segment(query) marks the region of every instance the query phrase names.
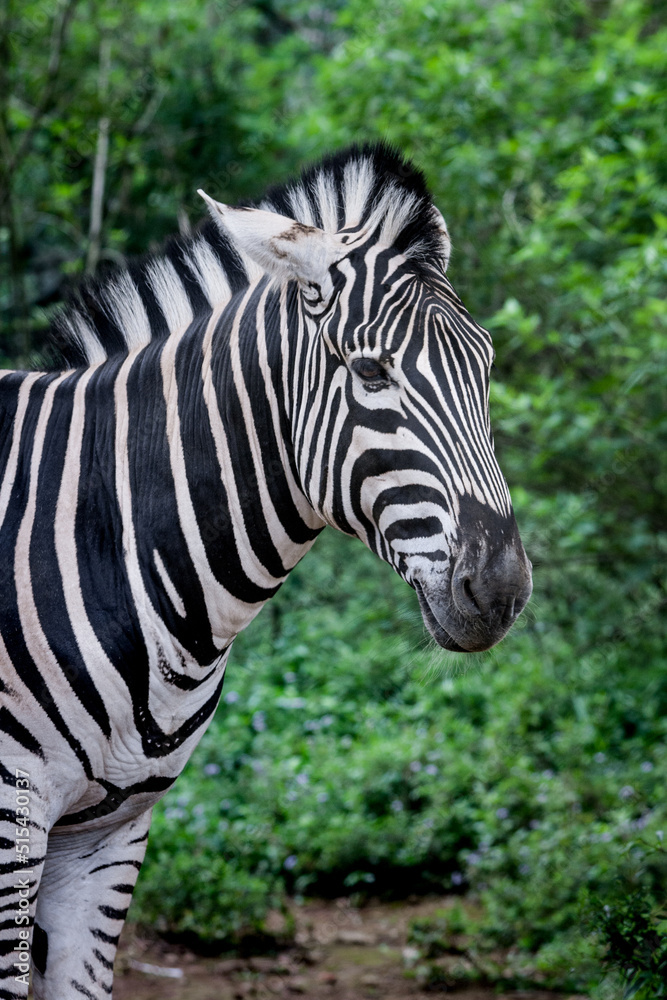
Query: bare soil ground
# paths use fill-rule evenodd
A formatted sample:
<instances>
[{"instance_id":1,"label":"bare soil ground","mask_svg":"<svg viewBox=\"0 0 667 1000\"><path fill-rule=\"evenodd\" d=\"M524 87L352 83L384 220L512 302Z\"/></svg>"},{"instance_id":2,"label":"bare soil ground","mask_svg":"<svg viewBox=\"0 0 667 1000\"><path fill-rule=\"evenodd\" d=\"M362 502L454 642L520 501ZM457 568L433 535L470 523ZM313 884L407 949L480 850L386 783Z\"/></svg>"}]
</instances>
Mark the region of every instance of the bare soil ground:
<instances>
[{"instance_id":1,"label":"bare soil ground","mask_svg":"<svg viewBox=\"0 0 667 1000\"><path fill-rule=\"evenodd\" d=\"M115 1000L245 1000L275 1000L302 997L314 1000L426 1000L427 995L405 969L410 962L410 952L406 952L408 923L416 917L426 916L452 903L446 899L422 900L416 903L380 904L355 909L345 899L332 902L311 902L293 909L296 926L296 945L275 957L229 958L202 958L181 947L143 939L128 928L121 939L114 986ZM477 987L451 991L458 1000L566 1000L568 996L543 990L499 992ZM570 1000L586 1000L582 996Z\"/></svg>"}]
</instances>

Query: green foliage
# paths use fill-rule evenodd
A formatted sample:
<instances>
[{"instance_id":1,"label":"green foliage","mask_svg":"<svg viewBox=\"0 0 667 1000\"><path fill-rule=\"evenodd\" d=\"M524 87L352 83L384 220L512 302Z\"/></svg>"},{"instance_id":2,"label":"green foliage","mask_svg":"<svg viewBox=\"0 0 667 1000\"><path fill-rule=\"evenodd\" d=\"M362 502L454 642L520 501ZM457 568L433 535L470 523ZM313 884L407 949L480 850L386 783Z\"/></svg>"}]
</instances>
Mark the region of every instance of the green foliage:
<instances>
[{"instance_id":1,"label":"green foliage","mask_svg":"<svg viewBox=\"0 0 667 1000\"><path fill-rule=\"evenodd\" d=\"M239 0L190 0L186 3L71 0L55 3L33 0L26 3L7 2L0 17L0 295L0 364L31 363L31 349L41 348L47 319L67 289L66 276L82 277L90 241L91 185L101 119L108 122L109 150L104 172L106 193L100 269L156 247L176 231L187 232L203 215L197 187L209 188L219 198L232 202L258 192L274 173L258 153L269 147L283 120L275 103L263 101L262 121L244 122L246 68L259 62L267 46L285 31L266 8ZM109 43L110 69L106 83L101 85L101 42Z\"/></svg>"},{"instance_id":2,"label":"green foliage","mask_svg":"<svg viewBox=\"0 0 667 1000\"><path fill-rule=\"evenodd\" d=\"M264 931L264 923L269 906L280 904L279 885L269 886L265 878L249 874L241 868L218 857L211 857L198 851L195 836L186 834L167 843L158 853L155 861L162 873L160 879L142 884L141 903L142 918L158 931L167 932L171 929L170 916L173 908L178 910L178 929L181 939L195 941L208 939L235 942L248 935L256 935Z\"/></svg>"},{"instance_id":3,"label":"green foliage","mask_svg":"<svg viewBox=\"0 0 667 1000\"><path fill-rule=\"evenodd\" d=\"M667 898L663 897L661 903L655 904L655 897L647 895L646 891L618 879L616 895L603 904L598 898L591 902L592 920L598 931L605 946L605 964L618 969L626 985L622 1000L656 1000L667 995ZM641 841L642 852L660 860L662 871L661 889L663 893L667 871L667 853L661 845L647 845ZM643 851L648 846L648 852Z\"/></svg>"}]
</instances>

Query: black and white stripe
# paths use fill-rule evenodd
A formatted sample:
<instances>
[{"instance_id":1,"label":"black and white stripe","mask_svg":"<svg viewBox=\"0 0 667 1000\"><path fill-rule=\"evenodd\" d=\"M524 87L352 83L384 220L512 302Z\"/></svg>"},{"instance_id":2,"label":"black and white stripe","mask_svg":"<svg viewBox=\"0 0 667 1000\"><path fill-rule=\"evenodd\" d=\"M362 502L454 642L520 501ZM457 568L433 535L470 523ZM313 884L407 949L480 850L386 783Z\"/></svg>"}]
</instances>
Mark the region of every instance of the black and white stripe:
<instances>
[{"instance_id":1,"label":"black and white stripe","mask_svg":"<svg viewBox=\"0 0 667 1000\"><path fill-rule=\"evenodd\" d=\"M231 642L272 596L327 523L360 538L417 590L427 628L441 645L454 650L486 649L504 635L530 595L530 573L513 517L507 488L493 455L488 415L488 374L493 352L488 335L471 319L445 277L450 237L418 171L385 146L337 153L286 187L272 190L256 208L229 209L206 197L213 217L193 240L174 240L164 251L79 292L53 333L69 364L57 372L0 372L0 537L2 588L0 619L2 801L0 805L0 999L27 995L15 976L17 864L14 849L16 768L30 773L30 911L36 922L33 951L36 998L109 997L115 948L145 847L151 807L176 779L216 708Z\"/></svg>"}]
</instances>

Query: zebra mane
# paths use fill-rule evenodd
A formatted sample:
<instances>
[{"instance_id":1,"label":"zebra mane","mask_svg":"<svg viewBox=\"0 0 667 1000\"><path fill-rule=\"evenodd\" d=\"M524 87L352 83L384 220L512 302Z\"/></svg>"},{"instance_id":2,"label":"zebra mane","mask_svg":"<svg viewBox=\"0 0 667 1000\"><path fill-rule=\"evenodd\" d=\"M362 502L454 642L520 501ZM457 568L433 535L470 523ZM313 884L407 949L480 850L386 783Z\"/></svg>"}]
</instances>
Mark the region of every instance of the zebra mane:
<instances>
[{"instance_id":1,"label":"zebra mane","mask_svg":"<svg viewBox=\"0 0 667 1000\"><path fill-rule=\"evenodd\" d=\"M257 265L235 247L226 235L209 219L192 238L176 237L169 240L162 251L133 261L101 279L84 281L52 324L49 343L68 366L97 364L114 355L125 354L158 339L163 339L192 322L193 318L223 304L262 272ZM386 143L379 143L352 147L326 157L301 173L300 179L270 188L262 199L245 205L275 212L334 233L344 229L378 231L378 240L410 258L415 269L446 256L441 216L434 207L422 172Z\"/></svg>"},{"instance_id":2,"label":"zebra mane","mask_svg":"<svg viewBox=\"0 0 667 1000\"><path fill-rule=\"evenodd\" d=\"M304 224L316 226L332 233L345 229L380 230L380 241L419 263L443 256L442 218L434 206L422 172L385 142L360 146L355 145L326 157L321 161L303 171L299 180L274 187L254 207L277 212Z\"/></svg>"}]
</instances>

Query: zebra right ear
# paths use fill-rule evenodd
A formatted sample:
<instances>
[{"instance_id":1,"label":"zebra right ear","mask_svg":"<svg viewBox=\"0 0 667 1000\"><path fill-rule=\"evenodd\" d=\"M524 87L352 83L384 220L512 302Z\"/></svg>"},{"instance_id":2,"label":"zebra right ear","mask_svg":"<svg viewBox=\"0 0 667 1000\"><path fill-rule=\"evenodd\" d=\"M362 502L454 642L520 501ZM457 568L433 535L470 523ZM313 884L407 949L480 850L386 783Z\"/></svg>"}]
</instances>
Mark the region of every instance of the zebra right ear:
<instances>
[{"instance_id":1,"label":"zebra right ear","mask_svg":"<svg viewBox=\"0 0 667 1000\"><path fill-rule=\"evenodd\" d=\"M316 227L305 225L292 219L273 212L248 208L233 208L217 202L199 189L199 194L204 198L215 221L231 238L233 243L266 271L280 278L294 278L309 289L316 285L322 292L330 283L329 268L346 254L346 248L335 236Z\"/></svg>"}]
</instances>

